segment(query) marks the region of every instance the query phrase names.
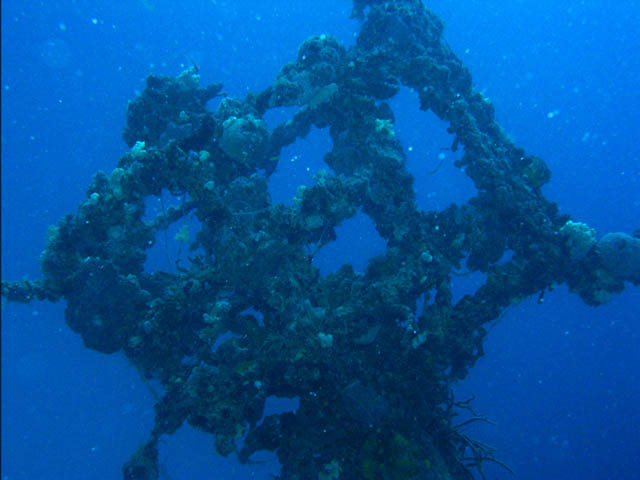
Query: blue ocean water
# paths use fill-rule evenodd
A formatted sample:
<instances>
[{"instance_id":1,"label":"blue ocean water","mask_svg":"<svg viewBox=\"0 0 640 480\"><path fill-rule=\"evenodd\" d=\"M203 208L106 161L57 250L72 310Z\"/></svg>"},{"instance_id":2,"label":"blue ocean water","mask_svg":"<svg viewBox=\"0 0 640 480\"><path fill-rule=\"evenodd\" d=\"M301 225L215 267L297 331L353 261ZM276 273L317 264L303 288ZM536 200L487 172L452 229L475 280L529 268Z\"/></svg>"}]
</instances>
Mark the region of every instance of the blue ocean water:
<instances>
[{"instance_id":1,"label":"blue ocean water","mask_svg":"<svg viewBox=\"0 0 640 480\"><path fill-rule=\"evenodd\" d=\"M308 36L327 32L350 46L359 25L349 18L351 1L140 0L120 2L2 1L2 280L40 277L38 259L48 226L78 207L96 170L110 171L127 148L121 138L127 104L143 86L148 73L175 75L196 62L204 83L222 82L228 95L242 96L270 85L282 64L295 58L298 46ZM633 1L435 0L424 3L445 21L447 41L473 74L475 86L491 99L503 128L527 151L546 160L554 176L543 192L564 211L603 234L612 231L632 232L640 223L640 3ZM509 309L488 335L485 356L457 388L459 399L475 395L475 409L496 423L469 429L469 434L497 448L497 455L523 479L640 479L640 289L629 288L600 308L587 307L561 284L539 304L533 298ZM120 479L120 467L146 438L153 422L154 386L146 384L120 354L107 356L85 349L79 337L64 324L64 304L33 303L28 306L9 304L2 311L2 480L79 479ZM212 437L184 427L160 444L163 479L267 478L279 468L272 457L248 467L214 456ZM419 112L413 92L402 91L392 103L397 117L397 133L409 149L408 168L429 157L437 166L442 148L451 144L444 127L431 113ZM287 202L299 184L308 182L331 143L327 131L320 131L288 148L271 185L274 198ZM436 177L414 169L420 206L439 209L473 195L470 182L447 159ZM322 253L320 267L329 270L347 260L362 269L368 257L382 247L364 218L340 231L338 242ZM514 478L505 471L487 467L487 478ZM474 288L473 279L457 284L458 294Z\"/></svg>"}]
</instances>

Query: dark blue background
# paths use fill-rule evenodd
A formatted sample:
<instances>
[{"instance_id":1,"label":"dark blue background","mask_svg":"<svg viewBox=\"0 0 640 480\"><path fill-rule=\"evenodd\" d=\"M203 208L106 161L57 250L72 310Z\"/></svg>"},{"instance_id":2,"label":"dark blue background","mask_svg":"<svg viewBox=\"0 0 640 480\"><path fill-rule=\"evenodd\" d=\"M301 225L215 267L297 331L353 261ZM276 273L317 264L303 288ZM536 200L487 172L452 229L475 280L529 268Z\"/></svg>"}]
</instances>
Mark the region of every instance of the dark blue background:
<instances>
[{"instance_id":1,"label":"dark blue background","mask_svg":"<svg viewBox=\"0 0 640 480\"><path fill-rule=\"evenodd\" d=\"M222 81L228 94L242 97L271 83L281 65L295 57L299 43L312 34L329 33L352 45L358 24L349 19L350 1L196 0L43 2L8 0L2 2L2 279L39 278L38 256L43 249L47 227L78 206L95 170L110 171L126 148L120 137L127 101L133 98L149 72L175 75L195 61L201 69L203 83ZM475 85L494 102L500 123L516 142L547 161L554 174L544 193L564 210L602 233L640 228L640 5L637 1L570 0L436 0L427 3L446 23L445 38L473 73ZM469 432L498 448L498 455L523 479L640 479L640 290L632 287L603 307L590 309L561 285L539 305L531 299L511 308L489 334L485 356L458 389L459 398L476 394L475 408L496 422ZM120 479L120 466L145 439L153 423L153 393L121 355L106 356L87 350L63 322L63 303L2 306L2 480L79 479ZM418 111L414 94L406 89L392 102L398 118L395 130L405 145L422 208L440 208L473 195L470 183L453 165L447 151L443 168L435 175L425 174L438 164L441 148L451 145L443 125L432 114ZM272 458L248 467L213 455L213 438L185 427L161 444L163 479L266 478L279 467ZM326 131L314 131L308 140L289 146L270 185L275 199L289 201L299 183L309 183L331 143ZM336 242L319 255L318 265L326 271L347 260L362 270L368 256L384 248L365 217L345 223ZM477 287L481 278L470 278L456 284L458 296ZM502 471L491 469L489 478L513 478ZM270 123L285 113L270 113Z\"/></svg>"}]
</instances>

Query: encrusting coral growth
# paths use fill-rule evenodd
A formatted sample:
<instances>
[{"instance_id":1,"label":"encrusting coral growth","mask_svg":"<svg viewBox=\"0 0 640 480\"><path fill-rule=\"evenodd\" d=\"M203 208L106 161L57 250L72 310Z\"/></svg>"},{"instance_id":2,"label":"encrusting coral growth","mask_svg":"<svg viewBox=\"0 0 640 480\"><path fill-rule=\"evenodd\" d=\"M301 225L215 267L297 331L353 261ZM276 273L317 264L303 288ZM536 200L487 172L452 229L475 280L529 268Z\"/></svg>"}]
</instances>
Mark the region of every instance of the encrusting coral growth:
<instances>
[{"instance_id":1,"label":"encrusting coral growth","mask_svg":"<svg viewBox=\"0 0 640 480\"><path fill-rule=\"evenodd\" d=\"M122 351L145 376L160 380L165 393L156 405L156 423L147 442L122 469L125 480L158 478L157 443L161 435L173 433L184 422L214 435L216 452L247 462L259 450L274 451L281 463L281 479L467 479L487 461L496 461L491 450L467 437L451 421L456 408L470 408L467 402L454 402L450 395L452 383L463 378L482 354L487 325L513 303L564 281L589 304L598 305L629 282L640 285L640 238L615 232L597 240L593 231L563 215L540 192L551 175L544 162L513 144L496 122L492 104L472 87L471 75L442 39L443 24L418 0L354 0L354 15L363 20L356 45L347 49L331 36L315 36L304 42L295 61L284 66L273 85L242 100L224 98L215 114L206 108L207 101L221 94L221 84L200 88L197 70L189 69L176 79L151 75L143 92L129 105L124 138L131 148L110 175L97 172L79 209L51 229L42 259L43 281L2 283L2 295L10 301L67 299L66 323L81 335L87 347L106 353ZM428 212L418 210L402 147L394 133L394 113L386 102L404 85L418 92L421 110L431 110L449 124L454 149L465 147L458 165L473 180L478 194L465 204ZM282 148L307 135L312 126L329 128L334 147L324 158L333 173L319 172L314 186L300 187L293 206L272 203L266 186ZM335 238L335 228L360 210L370 217L387 244L385 253L371 260L364 274L358 274L348 265L323 278L312 264L313 253ZM176 237L190 247L189 264L176 273L144 271L144 262L157 234L184 217L194 217L202 228L194 235L183 228ZM453 303L450 275L464 263L468 270L486 273L486 284ZM186 200L145 221L145 199L167 191ZM271 396L299 398L298 410L263 417L264 401ZM299 106L292 119L269 132L261 118L269 108ZM424 297L424 310L416 315L416 302Z\"/></svg>"}]
</instances>

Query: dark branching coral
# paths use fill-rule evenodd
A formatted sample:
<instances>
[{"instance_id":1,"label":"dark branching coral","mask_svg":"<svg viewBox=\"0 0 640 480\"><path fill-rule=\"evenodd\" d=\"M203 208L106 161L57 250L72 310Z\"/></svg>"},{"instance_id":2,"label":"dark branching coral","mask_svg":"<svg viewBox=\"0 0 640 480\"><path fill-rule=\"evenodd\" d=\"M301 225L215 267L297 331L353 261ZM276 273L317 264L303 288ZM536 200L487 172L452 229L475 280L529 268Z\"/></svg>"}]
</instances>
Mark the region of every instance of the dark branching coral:
<instances>
[{"instance_id":1,"label":"dark branching coral","mask_svg":"<svg viewBox=\"0 0 640 480\"><path fill-rule=\"evenodd\" d=\"M590 304L601 303L624 287L624 281L640 284L640 238L620 234L597 241L588 226L572 222L540 194L550 175L544 162L515 146L496 123L492 104L473 88L470 74L442 39L442 23L417 0L355 1L354 14L364 20L355 46L346 49L330 36L311 37L302 45L296 62L285 65L272 86L243 100L225 98L214 114L205 105L222 90L220 84L200 89L196 70L190 69L175 79L151 76L143 93L129 105L124 139L132 147L109 176L98 172L77 212L64 218L50 233L48 246L42 257L44 280L2 284L2 294L10 301L67 299L66 323L82 336L87 347L107 353L121 350L146 375L160 380L165 396L156 404L156 424L149 440L122 469L126 479L157 478L157 440L186 423L214 435L219 454L236 453L244 463L258 450L275 451L282 466L281 479L470 479L470 469L493 459L491 451L463 434L452 422L451 383L464 377L480 356L487 326L514 302L564 281ZM466 204L431 213L418 210L402 147L393 135L393 113L384 100L394 95L402 84L418 92L422 110L430 109L447 122L455 139L452 148L465 147L459 165L473 181L478 194ZM266 183L282 148L307 134L313 126L329 128L334 148L324 159L334 173L320 173L314 186L299 189L293 207L272 204ZM322 279L309 254L335 238L335 228L360 209L372 219L389 248L371 261L365 273L357 275L349 265ZM192 240L189 265L175 273L144 271L144 261L157 233L185 216L196 217L202 228ZM450 275L465 262L467 269L486 273L486 283L474 293L452 303ZM145 221L145 199L167 191L186 200ZM269 132L261 117L269 108L299 105L292 119ZM299 410L262 417L266 397L299 397ZM416 316L416 302L424 295L427 307ZM509 261L498 263L506 250L513 252Z\"/></svg>"}]
</instances>

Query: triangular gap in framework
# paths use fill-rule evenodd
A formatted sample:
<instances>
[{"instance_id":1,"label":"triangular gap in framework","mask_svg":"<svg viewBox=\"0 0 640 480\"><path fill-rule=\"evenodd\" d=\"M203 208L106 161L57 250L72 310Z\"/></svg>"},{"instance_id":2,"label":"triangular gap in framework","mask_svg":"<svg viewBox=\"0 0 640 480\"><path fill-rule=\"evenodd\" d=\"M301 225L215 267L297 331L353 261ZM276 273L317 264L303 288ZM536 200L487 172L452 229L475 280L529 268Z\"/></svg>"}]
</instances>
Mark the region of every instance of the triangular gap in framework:
<instances>
[{"instance_id":1,"label":"triangular gap in framework","mask_svg":"<svg viewBox=\"0 0 640 480\"><path fill-rule=\"evenodd\" d=\"M181 269L188 269L191 263L189 259L194 253L189 250L189 246L202 229L202 224L192 212L188 213L169 225L166 229L160 229L156 231L152 246L146 250L146 260L143 269L148 273L159 271L174 273ZM178 209L185 206L189 200L188 195L176 196L164 189L160 196L150 196L145 199L145 210L144 221L149 225L159 216L165 215L171 207Z\"/></svg>"},{"instance_id":2,"label":"triangular gap in framework","mask_svg":"<svg viewBox=\"0 0 640 480\"><path fill-rule=\"evenodd\" d=\"M440 119L431 111L420 110L418 96L414 89L404 86L388 102L395 115L394 128L396 137L402 145L406 156L406 168L413 177L418 208L424 211L440 211L453 203L460 205L467 203L477 192L470 178L454 163L464 155L464 148L461 144L456 150L452 149L454 135L447 132L448 123Z\"/></svg>"},{"instance_id":3,"label":"triangular gap in framework","mask_svg":"<svg viewBox=\"0 0 640 480\"><path fill-rule=\"evenodd\" d=\"M313 257L313 263L320 271L321 275L325 276L336 271L344 264L350 264L358 274L363 274L370 260L374 257L384 253L387 247L387 242L378 234L374 221L359 209L355 216L346 220L335 229L336 239L321 247Z\"/></svg>"},{"instance_id":4,"label":"triangular gap in framework","mask_svg":"<svg viewBox=\"0 0 640 480\"><path fill-rule=\"evenodd\" d=\"M316 184L315 174L322 170L331 170L324 161L324 157L332 148L332 141L327 128L320 129L316 127L312 127L309 133L303 138L298 138L294 143L284 146L280 153L276 169L268 178L268 186L272 204L281 203L288 206L292 205L299 187L303 186L310 187Z\"/></svg>"}]
</instances>

